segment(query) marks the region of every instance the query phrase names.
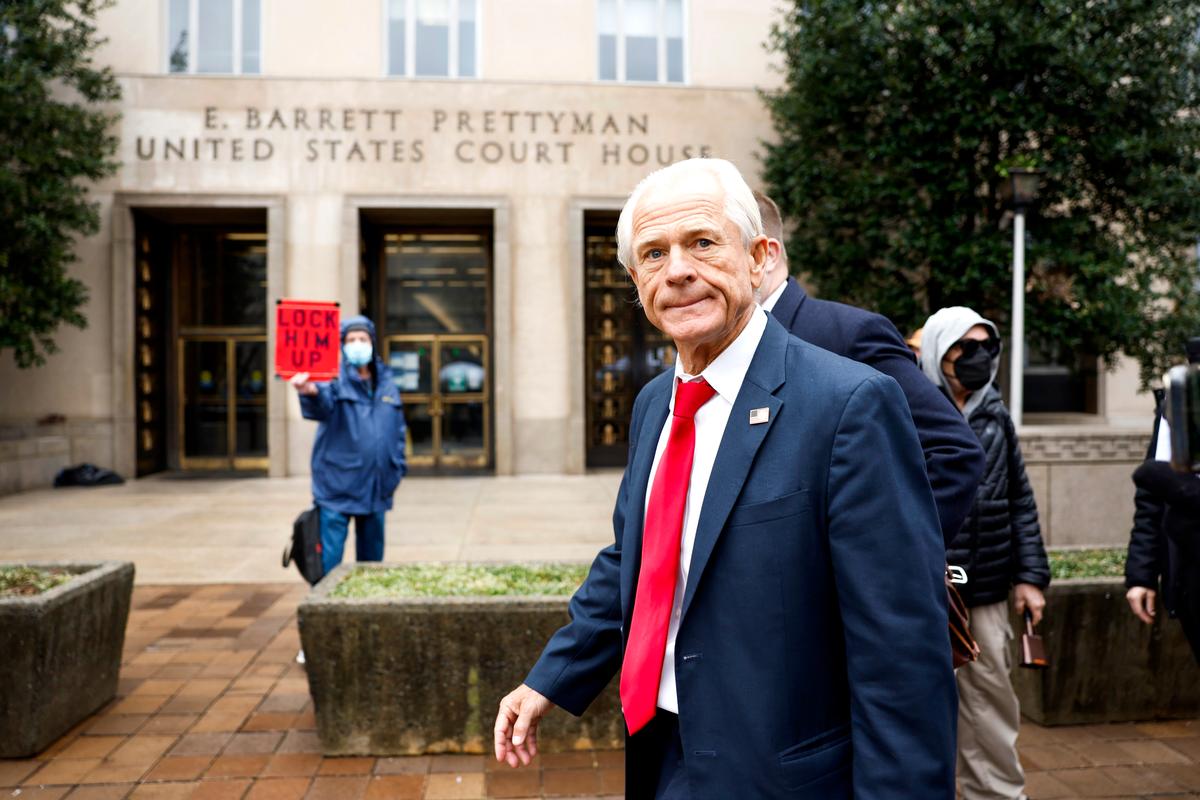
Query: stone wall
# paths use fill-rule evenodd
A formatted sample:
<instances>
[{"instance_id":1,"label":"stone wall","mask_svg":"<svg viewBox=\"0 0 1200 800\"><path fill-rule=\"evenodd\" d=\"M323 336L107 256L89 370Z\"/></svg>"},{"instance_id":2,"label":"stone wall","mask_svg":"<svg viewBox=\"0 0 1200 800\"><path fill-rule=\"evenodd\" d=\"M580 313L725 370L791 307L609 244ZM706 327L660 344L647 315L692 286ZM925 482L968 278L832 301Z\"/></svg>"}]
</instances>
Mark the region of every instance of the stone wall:
<instances>
[{"instance_id":1,"label":"stone wall","mask_svg":"<svg viewBox=\"0 0 1200 800\"><path fill-rule=\"evenodd\" d=\"M48 424L39 424L33 421L8 421L0 424L0 496L28 490L50 488L58 471L68 466L84 463L110 468L113 464L113 427L111 421L99 419L70 419Z\"/></svg>"},{"instance_id":2,"label":"stone wall","mask_svg":"<svg viewBox=\"0 0 1200 800\"><path fill-rule=\"evenodd\" d=\"M1134 487L1130 475L1144 458L1149 442L1149 430L1074 425L1025 427L1020 431L1020 443L1037 503L1043 535L1047 546L1062 547L1090 545L1127 546L1134 509Z\"/></svg>"},{"instance_id":3,"label":"stone wall","mask_svg":"<svg viewBox=\"0 0 1200 800\"><path fill-rule=\"evenodd\" d=\"M1012 676L1023 714L1041 725L1129 722L1157 719L1194 718L1200 711L1200 669L1178 622L1160 612L1152 625L1144 624L1129 611L1121 579L1056 580L1048 589L1046 616L1039 628L1051 666L1042 671L1014 667ZM1019 644L1023 623L1014 613L1011 622Z\"/></svg>"},{"instance_id":4,"label":"stone wall","mask_svg":"<svg viewBox=\"0 0 1200 800\"><path fill-rule=\"evenodd\" d=\"M70 442L66 437L59 435L50 435L7 440L0 440L0 496L30 490L50 487L58 471L68 465L70 458Z\"/></svg>"},{"instance_id":5,"label":"stone wall","mask_svg":"<svg viewBox=\"0 0 1200 800\"><path fill-rule=\"evenodd\" d=\"M551 634L568 621L566 597L471 597L373 600L329 598L329 593L355 565L343 564L319 583L298 608L298 622L319 735L325 755L404 755L451 752L484 753L492 749L491 731L498 700L519 685ZM557 708L539 727L538 744L542 752L620 748L625 734L615 680L579 719Z\"/></svg>"}]
</instances>

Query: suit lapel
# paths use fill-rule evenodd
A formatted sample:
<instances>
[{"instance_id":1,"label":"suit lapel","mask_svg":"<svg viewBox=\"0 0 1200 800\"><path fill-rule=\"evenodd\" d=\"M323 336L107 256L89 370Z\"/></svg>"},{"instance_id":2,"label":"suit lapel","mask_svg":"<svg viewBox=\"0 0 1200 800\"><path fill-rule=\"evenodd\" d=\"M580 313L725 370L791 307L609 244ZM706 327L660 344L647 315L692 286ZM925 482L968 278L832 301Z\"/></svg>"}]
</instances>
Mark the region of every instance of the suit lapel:
<instances>
[{"instance_id":1,"label":"suit lapel","mask_svg":"<svg viewBox=\"0 0 1200 800\"><path fill-rule=\"evenodd\" d=\"M629 469L628 483L629 501L625 511L624 527L622 539L621 580L622 604L624 614L631 615L633 606L633 593L640 565L641 549L649 475L663 426L666 422L674 380L673 371L669 380L663 380L652 396L648 398L639 433L634 459Z\"/></svg>"},{"instance_id":2,"label":"suit lapel","mask_svg":"<svg viewBox=\"0 0 1200 800\"><path fill-rule=\"evenodd\" d=\"M807 296L802 286L794 278L788 277L786 287L776 303L771 313L785 328L790 330L794 325L797 316L803 303Z\"/></svg>"},{"instance_id":3,"label":"suit lapel","mask_svg":"<svg viewBox=\"0 0 1200 800\"><path fill-rule=\"evenodd\" d=\"M682 605L682 614L686 616L691 601L731 509L740 493L759 449L776 420L783 403L773 393L784 381L784 366L788 335L778 321L770 319L739 392L725 429L706 491L695 537L690 568ZM768 408L768 421L761 424L749 425L751 409Z\"/></svg>"}]
</instances>

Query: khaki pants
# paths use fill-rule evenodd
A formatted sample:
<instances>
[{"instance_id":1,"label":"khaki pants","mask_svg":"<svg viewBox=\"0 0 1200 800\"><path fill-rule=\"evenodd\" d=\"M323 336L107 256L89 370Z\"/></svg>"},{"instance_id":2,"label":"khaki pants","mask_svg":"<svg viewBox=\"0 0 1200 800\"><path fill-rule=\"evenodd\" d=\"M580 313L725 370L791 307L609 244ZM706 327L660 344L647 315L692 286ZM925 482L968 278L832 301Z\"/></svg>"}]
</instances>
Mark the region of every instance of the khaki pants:
<instances>
[{"instance_id":1,"label":"khaki pants","mask_svg":"<svg viewBox=\"0 0 1200 800\"><path fill-rule=\"evenodd\" d=\"M956 671L959 699L957 772L963 800L1019 800L1024 797L1024 774L1019 761L1016 747L1019 725L1019 704L1010 679L1014 645L1013 632L1009 622L1007 601L970 609L970 629L981 649L980 658Z\"/></svg>"}]
</instances>

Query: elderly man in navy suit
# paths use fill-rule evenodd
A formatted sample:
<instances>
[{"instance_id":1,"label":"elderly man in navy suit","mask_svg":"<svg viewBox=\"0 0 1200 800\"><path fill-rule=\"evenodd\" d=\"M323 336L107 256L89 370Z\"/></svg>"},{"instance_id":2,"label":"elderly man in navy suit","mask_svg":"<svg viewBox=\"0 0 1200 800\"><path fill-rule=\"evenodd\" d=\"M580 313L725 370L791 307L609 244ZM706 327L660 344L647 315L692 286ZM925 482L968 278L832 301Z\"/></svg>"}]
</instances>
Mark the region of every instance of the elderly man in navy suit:
<instances>
[{"instance_id":1,"label":"elderly man in navy suit","mask_svg":"<svg viewBox=\"0 0 1200 800\"><path fill-rule=\"evenodd\" d=\"M768 255L764 278L759 291L762 306L797 337L842 356L864 363L895 379L904 393L925 455L926 466L939 511L944 541L947 545L958 532L972 506L985 463L983 450L964 417L921 371L903 337L886 317L856 307L810 297L799 283L789 276L787 252L783 240L782 222L778 207L768 196L755 192L768 243Z\"/></svg>"},{"instance_id":2,"label":"elderly man in navy suit","mask_svg":"<svg viewBox=\"0 0 1200 800\"><path fill-rule=\"evenodd\" d=\"M892 378L793 337L754 302L767 259L767 241L752 193L732 163L695 158L648 175L628 199L618 224L618 250L650 321L673 338L679 354L674 371L656 377L639 395L632 411L629 460L614 511L615 542L600 552L570 606L571 621L554 635L523 684L502 700L494 730L496 758L516 768L536 755L537 722L554 704L580 715L620 669L620 697L628 732L626 751L627 798L811 798L815 800L953 800L956 696L948 641L941 528L920 445L903 393Z\"/></svg>"}]
</instances>

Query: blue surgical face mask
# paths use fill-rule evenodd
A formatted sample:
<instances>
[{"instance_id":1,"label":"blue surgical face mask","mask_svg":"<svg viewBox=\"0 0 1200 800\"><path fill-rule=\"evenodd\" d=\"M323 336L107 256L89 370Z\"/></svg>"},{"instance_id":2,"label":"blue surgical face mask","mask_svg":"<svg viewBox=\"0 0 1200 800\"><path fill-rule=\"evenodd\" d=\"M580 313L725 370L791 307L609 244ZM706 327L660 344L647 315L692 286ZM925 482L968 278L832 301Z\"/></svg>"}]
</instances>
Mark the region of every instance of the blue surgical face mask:
<instances>
[{"instance_id":1,"label":"blue surgical face mask","mask_svg":"<svg viewBox=\"0 0 1200 800\"><path fill-rule=\"evenodd\" d=\"M372 359L373 350L372 346L369 342L356 341L352 342L348 342L343 345L343 352L348 363L356 367L364 366L370 363Z\"/></svg>"}]
</instances>

